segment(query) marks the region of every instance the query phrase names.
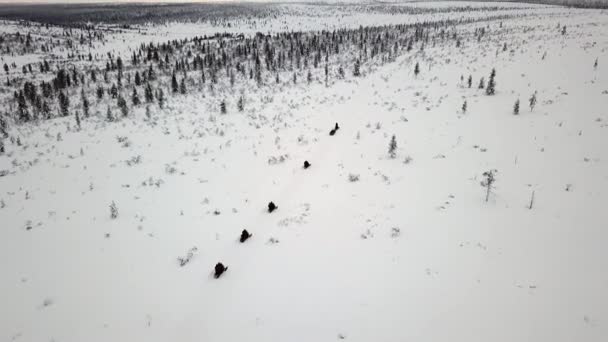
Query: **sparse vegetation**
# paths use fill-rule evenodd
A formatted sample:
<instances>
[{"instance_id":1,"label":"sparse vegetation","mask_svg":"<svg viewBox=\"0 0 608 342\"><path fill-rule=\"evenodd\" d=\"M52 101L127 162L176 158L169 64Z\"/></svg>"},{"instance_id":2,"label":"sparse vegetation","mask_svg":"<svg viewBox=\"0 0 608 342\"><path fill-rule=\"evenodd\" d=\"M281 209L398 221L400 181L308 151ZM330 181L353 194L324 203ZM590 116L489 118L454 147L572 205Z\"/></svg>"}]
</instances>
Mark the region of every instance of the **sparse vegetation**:
<instances>
[{"instance_id":1,"label":"sparse vegetation","mask_svg":"<svg viewBox=\"0 0 608 342\"><path fill-rule=\"evenodd\" d=\"M606 116L600 107L608 92L598 58L605 52L607 17L598 11L507 3L410 3L364 2L349 4L333 3L130 4L21 6L9 13L0 5L0 17L25 19L1 21L0 167L0 240L9 243L7 255L28 254L6 261L6 306L16 314L5 317L9 340L53 339L78 340L71 330L61 325L32 334L48 317L28 314L34 309L60 315L83 308L68 301L68 290L90 285L81 279L130 280L113 290L133 306L126 312L114 301L100 303L106 296L89 296L86 303L103 314L75 317L72 322L116 341L119 329L129 336L148 336L143 330L183 339L185 331L220 341L291 337L279 315L281 300L264 301L242 289L265 289L291 301L289 308L309 308L331 300L326 317L343 317L353 294L365 300L353 312L359 318L378 313L378 320L390 320L386 313L399 312L402 301L379 300L377 294L407 287L414 297L430 289L424 304L434 308L452 300L454 280L490 299L508 292L515 308L536 294L561 306L576 294L579 279L608 280L602 273L585 274L602 254L601 244L588 242L603 237L595 225L579 225L575 248L587 248L573 263L576 275L538 271L538 264L521 260L561 260L577 219L603 223L599 207L608 192L603 176ZM604 335L597 290L580 299L579 319L558 317L564 337L582 330L590 340ZM521 322L536 321L545 328L556 313L544 309L515 322L499 310L476 323L495 328L490 335L517 341ZM156 312L136 287L123 285L152 284L151 292L176 292L197 305L178 330L170 317L179 317L183 306L170 296L155 299L164 311ZM311 341L329 337L364 339L357 328L340 324L309 329ZM439 329L427 329L421 339L436 340L452 316L434 317L423 310L418 323L433 322ZM372 280L345 295L335 295L344 283L355 283L367 276ZM409 337L371 324L382 340ZM46 286L52 274L64 275L70 286ZM302 310L294 310L292 320L311 327ZM437 256L454 257L456 268L450 271ZM492 261L480 274L466 263ZM551 332L537 328L535 339L552 340ZM464 314L462 323L477 320L465 309L450 314ZM467 339L465 328L453 330L455 340ZM520 98L536 115L520 114ZM514 242L526 241L513 259ZM58 300L51 308L43 304L49 295ZM247 311L262 302L268 307L259 312ZM240 323L227 330L226 316ZM190 328L203 317L203 330ZM224 297L229 305L218 311ZM563 286L551 285L558 278Z\"/></svg>"},{"instance_id":2,"label":"sparse vegetation","mask_svg":"<svg viewBox=\"0 0 608 342\"><path fill-rule=\"evenodd\" d=\"M118 210L116 205L114 201L112 201L112 203L110 205L110 218L112 219L116 219L118 216Z\"/></svg>"}]
</instances>

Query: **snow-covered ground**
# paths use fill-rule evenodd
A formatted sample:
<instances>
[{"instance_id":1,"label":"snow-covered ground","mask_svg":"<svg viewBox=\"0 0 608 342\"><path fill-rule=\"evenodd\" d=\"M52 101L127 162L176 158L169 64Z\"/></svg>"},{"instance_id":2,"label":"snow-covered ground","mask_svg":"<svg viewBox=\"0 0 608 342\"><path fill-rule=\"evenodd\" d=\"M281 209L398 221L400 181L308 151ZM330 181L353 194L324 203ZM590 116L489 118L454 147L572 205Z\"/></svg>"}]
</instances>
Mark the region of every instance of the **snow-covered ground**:
<instances>
[{"instance_id":1,"label":"snow-covered ground","mask_svg":"<svg viewBox=\"0 0 608 342\"><path fill-rule=\"evenodd\" d=\"M105 122L106 105L100 105L78 130L72 117L11 126L10 134L22 144L5 140L6 150L0 159L0 245L0 341L446 341L607 341L608 329L608 165L608 11L581 10L514 4L525 16L459 25L464 37L461 47L438 45L398 56L393 62L365 69L362 76L336 80L328 87L319 82L236 90L228 95L228 114L220 114L214 94L193 93L169 97L164 110L152 105L149 119L143 106L118 122ZM113 33L112 47L126 52L157 35L165 40L214 31L196 31L188 24L175 24L125 33L122 45ZM316 22L314 29L334 28L334 17L300 16L298 24L286 17L276 30L313 29L303 22ZM404 23L415 19L353 16L343 26ZM476 86L482 76L487 84L492 67L496 70L496 95L488 96ZM494 186L487 203L483 172L496 169ZM211 275L217 261L229 267L219 280ZM490 37L478 43L471 33L484 26ZM237 96L245 92L245 112L236 111ZM388 148L393 134L397 143L396 158L389 157ZM243 245L237 240L244 228L254 235ZM182 268L177 260L191 253L193 258ZM534 92L538 100L532 111L527 102ZM269 200L279 207L270 215L266 210ZM115 203L119 216L111 219L110 204ZM328 133L337 121L341 127L333 137ZM521 100L519 116L513 114L514 102ZM415 63L420 64L420 75L413 75ZM242 27L249 34L260 28ZM302 169L305 159L313 166ZM456 12L447 15L479 15Z\"/></svg>"}]
</instances>

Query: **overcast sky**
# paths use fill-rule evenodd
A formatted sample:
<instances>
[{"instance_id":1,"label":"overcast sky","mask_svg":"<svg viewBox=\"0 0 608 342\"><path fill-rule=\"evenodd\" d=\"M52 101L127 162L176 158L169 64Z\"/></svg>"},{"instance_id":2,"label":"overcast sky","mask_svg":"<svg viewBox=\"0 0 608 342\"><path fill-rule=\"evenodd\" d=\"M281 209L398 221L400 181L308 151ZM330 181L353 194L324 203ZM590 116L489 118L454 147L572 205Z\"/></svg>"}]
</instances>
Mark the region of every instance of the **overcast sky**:
<instances>
[{"instance_id":1,"label":"overcast sky","mask_svg":"<svg viewBox=\"0 0 608 342\"><path fill-rule=\"evenodd\" d=\"M113 3L136 2L169 3L198 2L230 2L259 1L270 2L274 0L214 0L210 1L202 0L0 0L1 5L2 4L33 3L96 3ZM302 0L300 1L304 2L307 0Z\"/></svg>"}]
</instances>

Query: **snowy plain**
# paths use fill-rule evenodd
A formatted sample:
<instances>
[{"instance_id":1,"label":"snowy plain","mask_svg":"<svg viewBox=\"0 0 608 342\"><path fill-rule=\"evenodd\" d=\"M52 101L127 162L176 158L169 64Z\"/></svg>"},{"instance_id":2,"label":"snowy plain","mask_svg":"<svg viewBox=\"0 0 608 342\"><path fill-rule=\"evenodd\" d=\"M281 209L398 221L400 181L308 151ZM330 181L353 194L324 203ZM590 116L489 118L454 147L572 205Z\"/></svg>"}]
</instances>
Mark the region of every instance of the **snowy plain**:
<instances>
[{"instance_id":1,"label":"snowy plain","mask_svg":"<svg viewBox=\"0 0 608 342\"><path fill-rule=\"evenodd\" d=\"M105 104L77 130L72 117L11 126L11 135L20 137L23 145L9 144L0 159L0 170L8 170L0 180L0 340L14 341L510 341L606 341L608 334L608 181L608 15L606 11L514 4L508 9L474 12L445 12L441 16L515 15L506 19L491 19L459 25L462 45L431 45L396 57L394 61L364 69L361 77L338 78L327 87L315 74L315 81L227 90L228 114L218 112L216 93L198 92L168 98L164 109L153 107L150 120L142 106L117 122L104 122ZM94 50L100 55L110 51L128 56L138 44L217 32L242 32L329 29L423 21L425 16L347 13L342 20L309 12L315 5L285 4L295 14L261 23L223 28L197 23L156 25L108 35L108 42ZM496 68L496 96L487 96L476 84ZM487 170L497 170L495 186L487 203L481 182ZM213 279L212 269L219 260L230 268L220 279ZM195 247L190 263L181 268L176 260ZM479 43L472 32L483 26L490 37ZM392 134L397 140L396 158L389 158L388 147ZM244 245L237 242L242 228L254 234ZM246 110L238 113L235 101L245 92ZM19 29L16 22L3 22L6 32ZM267 202L274 201L280 209L267 214ZM111 219L109 205L115 202L119 217ZM532 111L527 100L536 92L538 102ZM342 127L333 137L328 134L336 121ZM520 115L513 115L513 103L521 100ZM3 63L24 60L4 55ZM301 167L305 159L313 165L308 170ZM420 64L420 75L414 75L414 64ZM473 87L465 85L472 74Z\"/></svg>"}]
</instances>

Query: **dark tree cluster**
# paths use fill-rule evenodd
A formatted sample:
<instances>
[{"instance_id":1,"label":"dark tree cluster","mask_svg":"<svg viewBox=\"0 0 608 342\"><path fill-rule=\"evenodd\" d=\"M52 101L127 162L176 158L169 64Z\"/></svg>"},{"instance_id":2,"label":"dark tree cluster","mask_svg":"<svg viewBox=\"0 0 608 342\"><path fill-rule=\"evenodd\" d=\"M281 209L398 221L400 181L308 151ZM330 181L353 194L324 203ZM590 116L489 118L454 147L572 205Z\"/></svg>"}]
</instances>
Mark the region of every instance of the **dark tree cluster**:
<instances>
[{"instance_id":1,"label":"dark tree cluster","mask_svg":"<svg viewBox=\"0 0 608 342\"><path fill-rule=\"evenodd\" d=\"M454 40L461 40L454 27L458 24L472 22L473 19L431 21L412 24L374 26L328 31L302 31L267 34L258 33L252 36L221 34L139 45L129 56L117 56L109 52L104 56L95 56L96 60L105 62L105 67L100 68L95 64L57 64L53 67L46 61L40 63L40 72L55 74L50 81L10 83L15 87L16 121L23 122L60 116L75 115L75 109L80 109L84 120L90 115L92 105L87 94L100 101L111 101L124 118L135 107L156 102L161 109L166 101L165 90L174 97L209 88L231 88L239 84L261 87L272 86L284 80L295 85L303 78L307 83L324 82L327 86L331 79L342 79L347 77L346 69L352 71L353 78L362 75L364 68L393 61L397 56L413 52L415 46L422 50L425 45L451 45ZM80 30L82 44L89 44L96 39L104 39L93 26ZM224 97L220 102L219 112L228 113L228 100ZM239 112L244 110L243 95L233 101ZM63 34L68 41L79 35L66 27ZM74 56L81 55L78 45L73 45L69 50ZM486 91L493 94L493 75ZM421 72L417 62L414 69L415 76Z\"/></svg>"}]
</instances>

